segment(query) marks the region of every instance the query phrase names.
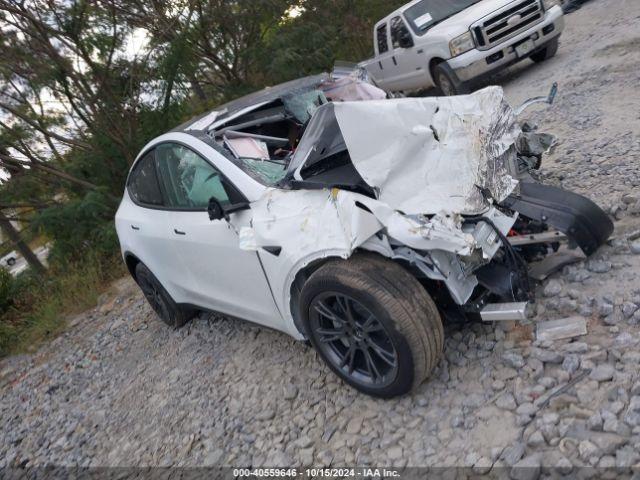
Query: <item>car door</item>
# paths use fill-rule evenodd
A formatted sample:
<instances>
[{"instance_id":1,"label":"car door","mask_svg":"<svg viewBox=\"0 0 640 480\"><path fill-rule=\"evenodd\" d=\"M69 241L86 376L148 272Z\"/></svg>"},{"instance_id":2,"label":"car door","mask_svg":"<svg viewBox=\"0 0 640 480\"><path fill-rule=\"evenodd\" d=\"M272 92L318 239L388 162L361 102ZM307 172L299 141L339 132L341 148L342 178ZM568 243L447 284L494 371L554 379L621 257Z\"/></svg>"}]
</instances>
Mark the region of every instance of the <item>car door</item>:
<instances>
[{"instance_id":1,"label":"car door","mask_svg":"<svg viewBox=\"0 0 640 480\"><path fill-rule=\"evenodd\" d=\"M393 66L389 69L386 79L390 89L398 91L413 90L421 87L425 85L426 75L426 65L423 65L422 57L416 51L413 37L406 24L401 16L395 16L389 22L389 27L391 40L392 54L391 58Z\"/></svg>"},{"instance_id":2,"label":"car door","mask_svg":"<svg viewBox=\"0 0 640 480\"><path fill-rule=\"evenodd\" d=\"M172 208L169 219L176 251L190 275L186 284L190 301L195 305L277 328L282 328L282 318L277 309L257 252L240 250L238 231L241 226L250 224L251 210L245 210L230 214L230 221L208 219L207 206L210 198L214 197L224 206L243 200L242 194L209 162L188 147L175 143L165 143L156 147L156 158L160 180L168 205Z\"/></svg>"},{"instance_id":3,"label":"car door","mask_svg":"<svg viewBox=\"0 0 640 480\"><path fill-rule=\"evenodd\" d=\"M387 79L393 64L391 59L392 53L389 47L388 25L386 20L376 26L374 31L375 53L375 57L368 71L369 75L373 78L377 86L383 89L387 89Z\"/></svg>"},{"instance_id":4,"label":"car door","mask_svg":"<svg viewBox=\"0 0 640 480\"><path fill-rule=\"evenodd\" d=\"M121 206L117 216L118 228L120 237L125 240L125 248L131 251L147 266L169 293L175 301L180 302L184 301L185 291L184 284L186 271L181 265L181 261L177 258L171 234L169 228L169 216L170 212L166 210L158 179L153 150L146 153L135 165L129 177L127 184L127 191L128 197Z\"/></svg>"}]
</instances>

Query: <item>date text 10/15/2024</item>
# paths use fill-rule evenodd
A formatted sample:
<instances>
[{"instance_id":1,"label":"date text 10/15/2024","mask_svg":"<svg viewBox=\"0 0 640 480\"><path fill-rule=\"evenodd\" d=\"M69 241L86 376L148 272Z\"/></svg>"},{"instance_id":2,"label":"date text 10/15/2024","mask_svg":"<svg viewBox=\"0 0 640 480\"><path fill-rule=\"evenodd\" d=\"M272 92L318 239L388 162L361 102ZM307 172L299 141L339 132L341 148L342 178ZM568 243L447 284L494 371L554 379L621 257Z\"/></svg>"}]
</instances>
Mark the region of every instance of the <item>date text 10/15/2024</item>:
<instances>
[{"instance_id":1,"label":"date text 10/15/2024","mask_svg":"<svg viewBox=\"0 0 640 480\"><path fill-rule=\"evenodd\" d=\"M287 468L257 468L247 469L239 468L233 470L233 478L251 477L258 478L271 478L275 477L288 478L348 478L400 478L399 470L382 468L309 468L305 469Z\"/></svg>"}]
</instances>

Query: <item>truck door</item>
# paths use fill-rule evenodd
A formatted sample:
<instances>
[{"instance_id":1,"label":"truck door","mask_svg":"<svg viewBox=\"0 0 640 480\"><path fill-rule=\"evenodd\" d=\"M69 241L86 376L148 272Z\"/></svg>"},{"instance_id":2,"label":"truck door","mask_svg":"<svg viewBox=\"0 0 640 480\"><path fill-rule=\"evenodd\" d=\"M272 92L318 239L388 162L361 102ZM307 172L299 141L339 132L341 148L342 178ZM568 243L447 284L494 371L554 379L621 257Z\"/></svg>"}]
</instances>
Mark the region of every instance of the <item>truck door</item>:
<instances>
[{"instance_id":1,"label":"truck door","mask_svg":"<svg viewBox=\"0 0 640 480\"><path fill-rule=\"evenodd\" d=\"M373 78L377 86L383 89L387 90L387 79L390 71L394 66L391 59L392 53L389 48L389 44L388 25L386 20L375 26L374 34L375 57L373 62L368 70L369 75Z\"/></svg>"},{"instance_id":2,"label":"truck door","mask_svg":"<svg viewBox=\"0 0 640 480\"><path fill-rule=\"evenodd\" d=\"M412 35L401 16L396 16L391 19L389 23L392 50L391 55L392 67L387 73L386 80L388 89L396 91L412 90L424 87L427 83L427 66L422 55L417 53Z\"/></svg>"}]
</instances>

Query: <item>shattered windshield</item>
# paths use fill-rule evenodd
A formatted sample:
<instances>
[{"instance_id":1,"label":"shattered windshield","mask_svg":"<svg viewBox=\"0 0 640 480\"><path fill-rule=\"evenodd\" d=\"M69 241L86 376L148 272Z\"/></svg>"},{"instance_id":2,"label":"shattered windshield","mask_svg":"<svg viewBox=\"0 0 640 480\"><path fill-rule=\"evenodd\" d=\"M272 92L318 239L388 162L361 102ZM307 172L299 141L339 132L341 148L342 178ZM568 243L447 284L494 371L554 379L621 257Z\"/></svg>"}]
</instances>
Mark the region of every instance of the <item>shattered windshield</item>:
<instances>
[{"instance_id":1,"label":"shattered windshield","mask_svg":"<svg viewBox=\"0 0 640 480\"><path fill-rule=\"evenodd\" d=\"M275 186L282 180L287 172L286 164L283 162L279 162L254 158L243 157L238 159L241 168L255 179L264 185L269 186Z\"/></svg>"},{"instance_id":2,"label":"shattered windshield","mask_svg":"<svg viewBox=\"0 0 640 480\"><path fill-rule=\"evenodd\" d=\"M479 2L481 0L422 0L406 10L404 14L413 31L418 35L422 35L438 23L458 13L472 5Z\"/></svg>"}]
</instances>

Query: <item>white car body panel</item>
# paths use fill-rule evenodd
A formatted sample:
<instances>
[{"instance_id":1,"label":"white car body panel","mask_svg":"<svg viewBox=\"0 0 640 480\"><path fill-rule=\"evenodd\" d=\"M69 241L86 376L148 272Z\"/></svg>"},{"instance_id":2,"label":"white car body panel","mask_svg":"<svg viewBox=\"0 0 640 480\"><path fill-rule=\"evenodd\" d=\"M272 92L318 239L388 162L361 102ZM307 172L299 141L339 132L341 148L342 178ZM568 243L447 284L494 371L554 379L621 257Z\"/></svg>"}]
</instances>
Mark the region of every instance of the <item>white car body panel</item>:
<instances>
[{"instance_id":1,"label":"white car body panel","mask_svg":"<svg viewBox=\"0 0 640 480\"><path fill-rule=\"evenodd\" d=\"M246 251L239 249L239 240L237 228L242 225L248 225L252 216L251 210L234 213L231 224L224 220L209 220L207 212L186 212L176 211L170 212L170 224L185 235L174 235L175 249L173 253L180 259L181 266L185 271L186 303L200 306L207 309L250 320L278 329L283 329L281 316L276 306L258 257L259 253Z\"/></svg>"},{"instance_id":2,"label":"white car body panel","mask_svg":"<svg viewBox=\"0 0 640 480\"><path fill-rule=\"evenodd\" d=\"M116 216L116 227L123 254L132 253L149 267L177 303L195 305L226 314L248 319L283 331L282 318L276 307L256 253L238 250L238 234L224 221L210 221L206 212L190 212L154 209L135 205L126 190ZM149 150L160 143L173 142L184 144L209 161L238 188L250 202L260 198L266 187L255 181L213 148L192 135L179 132L169 132L148 143L136 160ZM240 227L250 220L249 212L239 212L233 216ZM176 234L175 229L186 234Z\"/></svg>"}]
</instances>

